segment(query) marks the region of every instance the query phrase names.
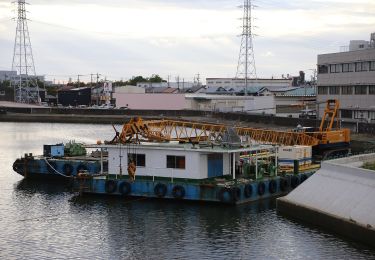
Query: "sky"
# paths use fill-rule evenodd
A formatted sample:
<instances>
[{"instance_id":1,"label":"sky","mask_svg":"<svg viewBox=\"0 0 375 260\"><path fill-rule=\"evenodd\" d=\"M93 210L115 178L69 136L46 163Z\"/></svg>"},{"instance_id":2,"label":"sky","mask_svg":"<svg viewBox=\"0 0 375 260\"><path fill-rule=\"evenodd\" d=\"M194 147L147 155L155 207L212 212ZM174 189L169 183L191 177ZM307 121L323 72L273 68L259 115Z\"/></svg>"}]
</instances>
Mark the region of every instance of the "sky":
<instances>
[{"instance_id":1,"label":"sky","mask_svg":"<svg viewBox=\"0 0 375 260\"><path fill-rule=\"evenodd\" d=\"M74 82L79 74L82 81L91 81L91 73L98 73L110 80L125 80L137 75L149 76L153 74L157 74L172 81L178 76L186 81L191 81L199 72L201 79L216 77L235 77L240 46L241 21L242 11L240 6L244 2L240 0L94 0L69 0L61 1L39 0L28 0L28 23L37 74L60 83L67 82L70 77ZM350 40L369 40L371 32L375 32L375 0L254 0L255 8L253 12L255 28L254 49L258 78L280 78L282 74L298 75L299 70L304 70L310 76L315 68L318 54L340 51L340 46L347 46ZM15 17L16 6L9 0L0 0L0 70L11 70L16 23L11 18Z\"/></svg>"}]
</instances>

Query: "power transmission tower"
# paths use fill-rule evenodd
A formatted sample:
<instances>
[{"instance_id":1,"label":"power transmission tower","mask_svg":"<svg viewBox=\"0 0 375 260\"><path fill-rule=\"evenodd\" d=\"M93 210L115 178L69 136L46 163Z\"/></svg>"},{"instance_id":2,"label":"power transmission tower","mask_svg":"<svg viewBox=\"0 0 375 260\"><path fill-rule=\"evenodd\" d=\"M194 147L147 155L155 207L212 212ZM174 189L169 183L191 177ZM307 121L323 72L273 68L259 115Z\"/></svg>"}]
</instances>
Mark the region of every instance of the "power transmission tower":
<instances>
[{"instance_id":1,"label":"power transmission tower","mask_svg":"<svg viewBox=\"0 0 375 260\"><path fill-rule=\"evenodd\" d=\"M12 67L12 71L17 71L17 76L13 77L11 81L11 86L14 87L14 94L15 102L24 103L40 103L39 89L36 76L31 44L28 28L27 22L26 11L26 4L25 0L19 0L16 2L18 6L17 11L17 24L14 48Z\"/></svg>"},{"instance_id":2,"label":"power transmission tower","mask_svg":"<svg viewBox=\"0 0 375 260\"><path fill-rule=\"evenodd\" d=\"M242 37L237 69L236 78L244 78L245 82L245 95L247 95L248 81L249 77L250 78L256 79L257 77L255 62L253 46L253 38L254 36L252 32L253 27L252 20L252 10L254 7L251 0L244 0L243 11L243 19L242 17L243 23L242 28L243 30L241 36Z\"/></svg>"}]
</instances>

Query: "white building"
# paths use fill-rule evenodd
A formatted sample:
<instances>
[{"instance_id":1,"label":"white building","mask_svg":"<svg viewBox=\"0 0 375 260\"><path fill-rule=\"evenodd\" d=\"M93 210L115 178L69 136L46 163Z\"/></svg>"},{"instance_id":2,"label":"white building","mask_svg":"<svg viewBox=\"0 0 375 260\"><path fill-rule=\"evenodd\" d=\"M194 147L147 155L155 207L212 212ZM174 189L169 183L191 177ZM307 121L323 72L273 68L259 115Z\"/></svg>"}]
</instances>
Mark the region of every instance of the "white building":
<instances>
[{"instance_id":1,"label":"white building","mask_svg":"<svg viewBox=\"0 0 375 260\"><path fill-rule=\"evenodd\" d=\"M370 42L362 41L352 41L348 52L343 52L318 55L318 88L317 99L318 103L323 103L329 99L338 99L340 102L340 115L342 119L352 119L367 122L375 122L375 33L372 33ZM324 109L322 105L319 110L319 116L322 116Z\"/></svg>"},{"instance_id":2,"label":"white building","mask_svg":"<svg viewBox=\"0 0 375 260\"><path fill-rule=\"evenodd\" d=\"M276 114L276 108L273 96L244 96L222 95L195 94L187 94L185 97L189 104L190 109L194 110L207 111L230 112L242 112L257 113Z\"/></svg>"}]
</instances>

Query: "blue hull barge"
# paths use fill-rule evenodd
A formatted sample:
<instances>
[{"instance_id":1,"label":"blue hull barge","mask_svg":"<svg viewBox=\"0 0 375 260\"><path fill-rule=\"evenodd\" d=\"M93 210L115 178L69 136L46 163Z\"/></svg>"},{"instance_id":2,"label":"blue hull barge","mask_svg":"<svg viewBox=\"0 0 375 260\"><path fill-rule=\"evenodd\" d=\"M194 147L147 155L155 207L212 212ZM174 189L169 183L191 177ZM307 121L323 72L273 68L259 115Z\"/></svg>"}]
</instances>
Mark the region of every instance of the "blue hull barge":
<instances>
[{"instance_id":1,"label":"blue hull barge","mask_svg":"<svg viewBox=\"0 0 375 260\"><path fill-rule=\"evenodd\" d=\"M35 156L32 154L26 154L22 157L16 160L13 165L13 170L19 174L26 178L55 179L64 179L76 176L81 172L84 172L88 174L95 174L103 170L106 170L107 164L107 158L105 152L94 151L88 155L86 148L81 144L70 142L66 144L44 145L44 154Z\"/></svg>"},{"instance_id":2,"label":"blue hull barge","mask_svg":"<svg viewBox=\"0 0 375 260\"><path fill-rule=\"evenodd\" d=\"M75 180L75 187L80 193L87 194L116 195L125 197L129 196L208 202L216 202L233 205L255 201L262 199L281 196L286 194L312 175L315 171L313 166L307 167L303 170L299 169L294 172L278 172L278 148L270 145L253 145L248 147L228 145L211 145L171 142L165 143L141 142L137 144L118 144L91 146L97 149L106 149L108 153L108 172L100 172L98 176L87 174L80 174Z\"/></svg>"}]
</instances>

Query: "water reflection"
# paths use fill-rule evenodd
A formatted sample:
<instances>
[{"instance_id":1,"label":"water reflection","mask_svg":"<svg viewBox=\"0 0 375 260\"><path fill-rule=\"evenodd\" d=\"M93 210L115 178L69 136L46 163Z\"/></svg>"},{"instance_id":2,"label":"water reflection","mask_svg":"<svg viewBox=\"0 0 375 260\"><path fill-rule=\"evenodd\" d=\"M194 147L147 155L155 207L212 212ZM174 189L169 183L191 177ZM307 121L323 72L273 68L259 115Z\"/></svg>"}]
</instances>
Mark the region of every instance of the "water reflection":
<instances>
[{"instance_id":1,"label":"water reflection","mask_svg":"<svg viewBox=\"0 0 375 260\"><path fill-rule=\"evenodd\" d=\"M89 196L80 197L70 191L70 183L42 182L35 180L24 180L11 169L15 159L26 152L41 153L43 144L51 144L71 140L93 142L97 139L109 139L114 136L111 126L59 124L39 124L1 123L2 145L0 151L0 228L2 236L0 240L0 259L7 259L74 259L168 259L172 258L221 259L295 259L316 258L375 259L375 251L318 229L280 217L275 212L275 200L268 200L236 207L230 207L214 204L202 204L143 199L127 200L120 198ZM27 133L18 133L18 129L27 129Z\"/></svg>"}]
</instances>

